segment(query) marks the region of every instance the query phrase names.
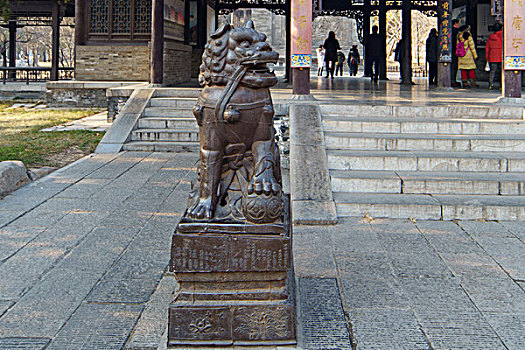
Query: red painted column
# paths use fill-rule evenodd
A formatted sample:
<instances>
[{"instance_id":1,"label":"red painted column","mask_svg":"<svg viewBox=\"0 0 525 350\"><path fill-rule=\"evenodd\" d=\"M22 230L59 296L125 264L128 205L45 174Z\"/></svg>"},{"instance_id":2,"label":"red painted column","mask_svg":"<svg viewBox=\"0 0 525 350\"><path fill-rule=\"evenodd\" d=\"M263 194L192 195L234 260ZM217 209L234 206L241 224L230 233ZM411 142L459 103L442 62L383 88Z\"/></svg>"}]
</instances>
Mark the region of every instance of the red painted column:
<instances>
[{"instance_id":1,"label":"red painted column","mask_svg":"<svg viewBox=\"0 0 525 350\"><path fill-rule=\"evenodd\" d=\"M521 1L515 1L507 0L504 4L504 42L503 67L504 71L503 82L503 93L504 97L515 98L521 98L521 71L525 69L525 2Z\"/></svg>"},{"instance_id":2,"label":"red painted column","mask_svg":"<svg viewBox=\"0 0 525 350\"><path fill-rule=\"evenodd\" d=\"M451 88L450 74L452 59L452 47L453 43L452 38L452 0L439 0L438 5L439 52L438 67L438 87L443 88Z\"/></svg>"},{"instance_id":3,"label":"red painted column","mask_svg":"<svg viewBox=\"0 0 525 350\"><path fill-rule=\"evenodd\" d=\"M293 93L297 95L310 95L310 70L312 63L312 0L291 0L291 60L290 64L292 71L292 79Z\"/></svg>"},{"instance_id":4,"label":"red painted column","mask_svg":"<svg viewBox=\"0 0 525 350\"><path fill-rule=\"evenodd\" d=\"M152 23L151 36L150 81L151 84L160 85L163 83L163 60L164 38L164 0L153 0L152 7Z\"/></svg>"}]
</instances>

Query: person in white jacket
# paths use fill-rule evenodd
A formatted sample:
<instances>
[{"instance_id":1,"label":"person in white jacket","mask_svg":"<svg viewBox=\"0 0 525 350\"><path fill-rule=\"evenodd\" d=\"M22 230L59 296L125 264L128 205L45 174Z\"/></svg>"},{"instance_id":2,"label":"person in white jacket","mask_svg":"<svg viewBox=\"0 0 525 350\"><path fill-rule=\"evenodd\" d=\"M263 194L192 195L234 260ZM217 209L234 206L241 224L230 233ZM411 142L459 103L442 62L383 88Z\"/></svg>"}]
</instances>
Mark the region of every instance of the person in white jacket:
<instances>
[{"instance_id":1,"label":"person in white jacket","mask_svg":"<svg viewBox=\"0 0 525 350\"><path fill-rule=\"evenodd\" d=\"M325 51L323 45L321 45L316 49L317 55L317 63L318 67L317 74L318 76L322 76L325 63Z\"/></svg>"}]
</instances>

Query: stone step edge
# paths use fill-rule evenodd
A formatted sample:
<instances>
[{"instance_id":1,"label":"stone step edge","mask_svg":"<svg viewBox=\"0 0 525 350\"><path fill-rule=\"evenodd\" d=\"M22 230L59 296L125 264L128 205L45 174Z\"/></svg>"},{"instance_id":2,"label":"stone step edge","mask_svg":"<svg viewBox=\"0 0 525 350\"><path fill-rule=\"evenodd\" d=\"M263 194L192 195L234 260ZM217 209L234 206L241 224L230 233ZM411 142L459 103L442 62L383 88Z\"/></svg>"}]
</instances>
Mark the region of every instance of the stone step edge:
<instances>
[{"instance_id":1,"label":"stone step edge","mask_svg":"<svg viewBox=\"0 0 525 350\"><path fill-rule=\"evenodd\" d=\"M352 170L330 169L329 171L331 178L354 179L395 179L404 180L408 179L413 180L439 180L448 181L452 180L465 181L520 181L525 182L525 173L521 172L463 172L459 171L455 172L409 171L399 171L377 170L372 171L362 170Z\"/></svg>"},{"instance_id":2,"label":"stone step edge","mask_svg":"<svg viewBox=\"0 0 525 350\"><path fill-rule=\"evenodd\" d=\"M384 122L407 123L448 123L446 122L455 123L474 123L497 124L513 124L511 123L525 124L525 119L521 118L513 118L515 119L508 118L500 119L496 118L464 117L460 118L458 117L448 118L424 117L416 118L388 116L376 116L372 115L366 116L354 116L342 115L326 114L322 117L324 121L357 122Z\"/></svg>"},{"instance_id":3,"label":"stone step edge","mask_svg":"<svg viewBox=\"0 0 525 350\"><path fill-rule=\"evenodd\" d=\"M353 150L329 147L326 147L327 156L367 157L377 157L424 158L463 158L500 159L525 159L525 152L499 151L489 151L485 152L471 151L458 152L458 151L399 151L395 150L391 151L371 150Z\"/></svg>"},{"instance_id":4,"label":"stone step edge","mask_svg":"<svg viewBox=\"0 0 525 350\"><path fill-rule=\"evenodd\" d=\"M196 128L195 129L181 128L174 127L172 128L157 128L159 129L151 128L141 128L133 130L133 133L137 134L138 133L198 133L200 129Z\"/></svg>"},{"instance_id":5,"label":"stone step edge","mask_svg":"<svg viewBox=\"0 0 525 350\"><path fill-rule=\"evenodd\" d=\"M199 142L173 141L131 141L123 145L122 149L126 151L146 151L169 152L197 152L200 148Z\"/></svg>"},{"instance_id":6,"label":"stone step edge","mask_svg":"<svg viewBox=\"0 0 525 350\"><path fill-rule=\"evenodd\" d=\"M334 192L334 196L338 217L369 215L374 218L384 217L389 218L408 218L438 220L466 219L473 220L481 219L486 220L525 220L525 196L470 195L439 195L417 194L387 194ZM344 206L355 206L349 209Z\"/></svg>"},{"instance_id":7,"label":"stone step edge","mask_svg":"<svg viewBox=\"0 0 525 350\"><path fill-rule=\"evenodd\" d=\"M399 133L359 132L352 132L330 131L324 130L325 138L329 137L350 138L360 138L383 139L406 139L429 140L510 140L525 141L525 134L465 134L459 135L455 134L435 133Z\"/></svg>"}]
</instances>

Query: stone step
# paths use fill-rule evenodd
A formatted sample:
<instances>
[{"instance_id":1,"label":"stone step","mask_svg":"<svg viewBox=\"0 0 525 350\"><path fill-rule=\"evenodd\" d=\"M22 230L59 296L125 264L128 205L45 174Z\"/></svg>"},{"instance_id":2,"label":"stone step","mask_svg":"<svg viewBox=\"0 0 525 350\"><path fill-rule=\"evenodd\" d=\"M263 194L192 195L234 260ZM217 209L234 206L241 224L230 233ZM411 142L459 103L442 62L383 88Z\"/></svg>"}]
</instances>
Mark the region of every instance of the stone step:
<instances>
[{"instance_id":1,"label":"stone step","mask_svg":"<svg viewBox=\"0 0 525 350\"><path fill-rule=\"evenodd\" d=\"M138 124L138 128L149 129L164 129L177 128L194 129L198 131L198 126L196 121L194 117L147 117L139 119Z\"/></svg>"},{"instance_id":2,"label":"stone step","mask_svg":"<svg viewBox=\"0 0 525 350\"><path fill-rule=\"evenodd\" d=\"M488 151L516 151L521 152L525 151L525 135L515 134L481 135L430 134L410 134L388 133L331 132L325 132L325 138L326 146L330 148L337 149L404 151L410 151L414 150L466 152L471 151L483 152Z\"/></svg>"},{"instance_id":3,"label":"stone step","mask_svg":"<svg viewBox=\"0 0 525 350\"><path fill-rule=\"evenodd\" d=\"M322 115L334 115L350 117L385 117L408 118L422 118L426 119L430 116L437 119L462 118L478 118L501 119L524 119L525 111L521 106L500 106L492 105L484 107L464 105L459 103L447 106L437 106L383 105L349 104L321 104L320 106Z\"/></svg>"},{"instance_id":4,"label":"stone step","mask_svg":"<svg viewBox=\"0 0 525 350\"><path fill-rule=\"evenodd\" d=\"M193 115L192 108L186 107L176 107L172 108L166 107L147 107L144 112L144 117L163 117L167 118L172 117L192 117Z\"/></svg>"},{"instance_id":5,"label":"stone step","mask_svg":"<svg viewBox=\"0 0 525 350\"><path fill-rule=\"evenodd\" d=\"M469 172L429 172L395 171L364 171L330 170L332 192L358 192L412 194L444 194L507 195L518 196L525 195L525 173Z\"/></svg>"},{"instance_id":6,"label":"stone step","mask_svg":"<svg viewBox=\"0 0 525 350\"><path fill-rule=\"evenodd\" d=\"M171 98L195 98L195 101L199 97L201 88L188 88L179 87L175 88L156 88L155 91L154 98L160 98L164 97Z\"/></svg>"},{"instance_id":7,"label":"stone step","mask_svg":"<svg viewBox=\"0 0 525 350\"><path fill-rule=\"evenodd\" d=\"M188 129L178 128L176 129L137 129L132 132L131 137L131 141L171 141L194 142L198 142L199 138L198 129Z\"/></svg>"},{"instance_id":8,"label":"stone step","mask_svg":"<svg viewBox=\"0 0 525 350\"><path fill-rule=\"evenodd\" d=\"M374 117L352 117L328 115L323 117L323 127L325 131L352 132L401 133L416 133L449 134L463 135L474 134L504 134L511 132L514 134L525 134L525 121L518 119L468 119L464 118L452 119L433 119L396 118Z\"/></svg>"},{"instance_id":9,"label":"stone step","mask_svg":"<svg viewBox=\"0 0 525 350\"><path fill-rule=\"evenodd\" d=\"M147 151L154 152L152 151L161 152L198 152L200 147L198 142L182 142L170 141L172 142L164 141L132 141L123 145L123 151Z\"/></svg>"},{"instance_id":10,"label":"stone step","mask_svg":"<svg viewBox=\"0 0 525 350\"><path fill-rule=\"evenodd\" d=\"M351 170L367 170L416 171L479 172L525 172L525 153L519 152L443 152L421 151L376 151L354 150L341 150L327 149L328 169Z\"/></svg>"},{"instance_id":11,"label":"stone step","mask_svg":"<svg viewBox=\"0 0 525 350\"><path fill-rule=\"evenodd\" d=\"M334 195L338 216L343 217L354 216L361 217L367 214L374 218L407 218L441 220L467 219L472 220L525 220L525 196L501 196L479 195L436 195L412 194L386 194L364 193L347 193L335 192Z\"/></svg>"},{"instance_id":12,"label":"stone step","mask_svg":"<svg viewBox=\"0 0 525 350\"><path fill-rule=\"evenodd\" d=\"M188 98L166 97L155 97L150 100L150 107L160 107L183 108L192 108L197 102L197 98Z\"/></svg>"}]
</instances>

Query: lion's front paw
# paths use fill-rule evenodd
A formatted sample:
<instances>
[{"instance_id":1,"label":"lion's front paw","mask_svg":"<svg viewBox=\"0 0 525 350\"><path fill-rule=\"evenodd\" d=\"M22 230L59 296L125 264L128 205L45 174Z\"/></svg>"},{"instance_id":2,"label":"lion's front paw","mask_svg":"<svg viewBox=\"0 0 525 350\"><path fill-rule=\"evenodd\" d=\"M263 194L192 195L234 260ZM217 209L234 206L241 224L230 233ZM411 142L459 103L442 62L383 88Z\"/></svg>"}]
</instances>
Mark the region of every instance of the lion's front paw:
<instances>
[{"instance_id":1,"label":"lion's front paw","mask_svg":"<svg viewBox=\"0 0 525 350\"><path fill-rule=\"evenodd\" d=\"M281 185L277 181L273 175L272 171L268 168L267 170L258 175L255 175L250 182L248 186L248 193L250 194L254 192L257 194L266 193L264 194L269 195L273 192L276 195L280 193L281 189Z\"/></svg>"},{"instance_id":2,"label":"lion's front paw","mask_svg":"<svg viewBox=\"0 0 525 350\"><path fill-rule=\"evenodd\" d=\"M212 199L210 198L201 198L194 207L188 210L188 216L195 219L211 219L213 216L213 212Z\"/></svg>"}]
</instances>

